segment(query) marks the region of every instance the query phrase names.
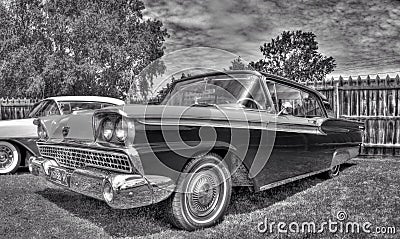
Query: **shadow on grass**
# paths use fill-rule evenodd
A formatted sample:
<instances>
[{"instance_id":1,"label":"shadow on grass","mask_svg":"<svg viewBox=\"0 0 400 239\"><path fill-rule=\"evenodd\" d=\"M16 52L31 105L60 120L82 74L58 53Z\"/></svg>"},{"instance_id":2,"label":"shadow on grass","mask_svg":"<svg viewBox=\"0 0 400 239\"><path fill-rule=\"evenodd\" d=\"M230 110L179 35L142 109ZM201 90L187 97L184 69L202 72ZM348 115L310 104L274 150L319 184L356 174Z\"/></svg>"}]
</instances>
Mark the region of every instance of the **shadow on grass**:
<instances>
[{"instance_id":1,"label":"shadow on grass","mask_svg":"<svg viewBox=\"0 0 400 239\"><path fill-rule=\"evenodd\" d=\"M232 193L231 202L227 214L239 214L251 212L257 210L268 207L276 203L294 195L295 194L308 189L320 183L325 181L317 176L313 176L308 178L300 180L280 186L274 188L259 192L251 192L250 188L244 187L240 187L234 188L233 195Z\"/></svg>"},{"instance_id":2,"label":"shadow on grass","mask_svg":"<svg viewBox=\"0 0 400 239\"><path fill-rule=\"evenodd\" d=\"M21 174L30 174L29 168L27 167L21 167L17 170L16 174L20 175Z\"/></svg>"},{"instance_id":3,"label":"shadow on grass","mask_svg":"<svg viewBox=\"0 0 400 239\"><path fill-rule=\"evenodd\" d=\"M104 229L110 236L117 237L130 237L150 235L170 229L175 230L168 221L165 202L158 203L150 206L126 210L119 210L111 208L104 202L62 189L57 189L50 188L36 193L54 203L59 207L64 209L78 217L87 220ZM249 213L259 209L266 208L295 194L308 189L324 181L317 175L290 183L258 193L251 192L248 188L242 187L234 188L230 204L227 213L232 215L244 213ZM355 164L346 164L342 168L343 171Z\"/></svg>"},{"instance_id":4,"label":"shadow on grass","mask_svg":"<svg viewBox=\"0 0 400 239\"><path fill-rule=\"evenodd\" d=\"M49 188L43 191L37 192L40 195L58 206L66 210L75 216L89 221L99 227L103 228L105 232L114 237L130 237L150 235L156 233L169 229L173 229L166 217L165 207L164 202L144 207L125 210L111 209L105 202L62 189L57 189Z\"/></svg>"}]
</instances>

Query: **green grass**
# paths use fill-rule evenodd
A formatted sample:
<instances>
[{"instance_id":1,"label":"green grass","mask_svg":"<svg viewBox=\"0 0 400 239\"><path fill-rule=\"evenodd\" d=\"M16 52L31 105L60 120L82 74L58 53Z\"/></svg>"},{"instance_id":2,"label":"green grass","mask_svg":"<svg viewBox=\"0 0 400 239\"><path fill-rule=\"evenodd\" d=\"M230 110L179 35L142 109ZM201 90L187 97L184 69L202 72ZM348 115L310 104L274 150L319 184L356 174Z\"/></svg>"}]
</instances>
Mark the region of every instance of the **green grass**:
<instances>
[{"instance_id":1,"label":"green grass","mask_svg":"<svg viewBox=\"0 0 400 239\"><path fill-rule=\"evenodd\" d=\"M0 176L0 238L123 238L127 237L182 238L280 238L289 236L291 238L381 238L381 235L376 235L335 233L311 234L294 233L284 234L271 233L260 234L257 229L257 224L267 217L268 221L299 222L312 221L316 223L336 219L337 211L345 211L348 216L347 221L370 222L373 226L396 226L398 233L394 235L386 235L387 238L399 238L400 232L400 160L357 160L345 166L339 177L331 180L323 180L316 177L312 177L259 193L252 193L244 188L234 190L230 206L224 220L217 226L193 232L187 232L172 228L164 216L165 213L163 203L142 208L126 210L115 210L110 208L103 202L61 189L41 179L25 173L10 175Z\"/></svg>"}]
</instances>

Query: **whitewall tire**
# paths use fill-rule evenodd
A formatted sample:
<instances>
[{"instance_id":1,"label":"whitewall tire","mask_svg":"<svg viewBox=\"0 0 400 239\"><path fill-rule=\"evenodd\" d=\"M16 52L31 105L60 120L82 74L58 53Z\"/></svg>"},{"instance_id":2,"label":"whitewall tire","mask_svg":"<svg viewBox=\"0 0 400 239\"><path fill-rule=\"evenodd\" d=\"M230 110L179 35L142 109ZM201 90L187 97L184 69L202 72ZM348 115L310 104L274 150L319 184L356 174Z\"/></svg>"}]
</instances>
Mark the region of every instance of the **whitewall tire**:
<instances>
[{"instance_id":1,"label":"whitewall tire","mask_svg":"<svg viewBox=\"0 0 400 239\"><path fill-rule=\"evenodd\" d=\"M6 174L15 173L19 167L21 162L21 155L19 149L14 145L8 142L0 141L0 174Z\"/></svg>"},{"instance_id":2,"label":"whitewall tire","mask_svg":"<svg viewBox=\"0 0 400 239\"><path fill-rule=\"evenodd\" d=\"M181 176L178 180L177 185L177 192L173 193L168 204L171 221L176 227L190 231L211 226L221 221L230 201L232 186L230 174L227 166L217 154L208 154L193 159L186 165Z\"/></svg>"}]
</instances>

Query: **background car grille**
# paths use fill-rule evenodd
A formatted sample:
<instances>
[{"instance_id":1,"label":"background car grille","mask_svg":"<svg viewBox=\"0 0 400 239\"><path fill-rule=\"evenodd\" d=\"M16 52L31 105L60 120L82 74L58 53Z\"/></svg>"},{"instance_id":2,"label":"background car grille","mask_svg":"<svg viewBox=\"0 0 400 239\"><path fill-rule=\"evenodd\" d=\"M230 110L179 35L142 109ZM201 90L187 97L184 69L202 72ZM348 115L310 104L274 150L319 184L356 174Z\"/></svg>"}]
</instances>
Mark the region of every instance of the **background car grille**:
<instances>
[{"instance_id":1,"label":"background car grille","mask_svg":"<svg viewBox=\"0 0 400 239\"><path fill-rule=\"evenodd\" d=\"M110 152L80 148L76 148L60 146L50 146L38 145L39 150L41 155L46 158L54 159L60 164L66 167L75 169L77 168L81 168L85 166L91 166L104 169L123 172L131 172L132 169L129 158L126 154L120 153Z\"/></svg>"}]
</instances>

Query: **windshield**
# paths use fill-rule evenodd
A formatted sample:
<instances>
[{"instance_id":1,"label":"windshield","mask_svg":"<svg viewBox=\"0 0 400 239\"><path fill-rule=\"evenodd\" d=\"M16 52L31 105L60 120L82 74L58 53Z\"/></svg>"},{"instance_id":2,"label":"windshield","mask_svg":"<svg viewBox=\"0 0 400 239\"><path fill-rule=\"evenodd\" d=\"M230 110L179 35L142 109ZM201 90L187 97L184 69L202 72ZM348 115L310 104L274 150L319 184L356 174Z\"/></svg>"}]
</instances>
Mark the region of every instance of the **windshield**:
<instances>
[{"instance_id":1,"label":"windshield","mask_svg":"<svg viewBox=\"0 0 400 239\"><path fill-rule=\"evenodd\" d=\"M272 101L268 92L264 89L258 76L250 74L245 74L243 75L234 75L234 77L227 75L222 75L210 77L199 78L177 82L172 90L168 94L161 104L165 105L188 106L199 104L213 104L223 106L239 106L247 108L263 110L273 110Z\"/></svg>"},{"instance_id":2,"label":"windshield","mask_svg":"<svg viewBox=\"0 0 400 239\"><path fill-rule=\"evenodd\" d=\"M31 111L29 112L28 117L29 118L44 116L44 112L46 108L49 108L49 106L52 102L49 100L45 100L35 104Z\"/></svg>"},{"instance_id":3,"label":"windshield","mask_svg":"<svg viewBox=\"0 0 400 239\"><path fill-rule=\"evenodd\" d=\"M74 111L87 110L94 110L110 106L114 106L116 104L99 102L77 101L60 101L56 102L52 100L45 100L35 105L28 115L28 118L40 117L44 117L52 115L60 115L60 109L63 115L74 113Z\"/></svg>"}]
</instances>

